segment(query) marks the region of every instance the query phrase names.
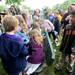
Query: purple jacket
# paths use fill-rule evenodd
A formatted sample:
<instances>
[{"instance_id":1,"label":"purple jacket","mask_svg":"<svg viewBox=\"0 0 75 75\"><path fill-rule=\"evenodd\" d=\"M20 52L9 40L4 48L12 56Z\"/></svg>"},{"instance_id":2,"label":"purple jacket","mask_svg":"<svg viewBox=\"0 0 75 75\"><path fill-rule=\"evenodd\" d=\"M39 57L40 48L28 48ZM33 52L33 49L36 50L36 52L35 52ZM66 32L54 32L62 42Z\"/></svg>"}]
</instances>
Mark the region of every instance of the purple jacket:
<instances>
[{"instance_id":1,"label":"purple jacket","mask_svg":"<svg viewBox=\"0 0 75 75\"><path fill-rule=\"evenodd\" d=\"M43 46L39 45L31 38L30 41L30 55L28 59L28 63L29 62L33 64L36 64L43 63L44 59L44 55Z\"/></svg>"}]
</instances>

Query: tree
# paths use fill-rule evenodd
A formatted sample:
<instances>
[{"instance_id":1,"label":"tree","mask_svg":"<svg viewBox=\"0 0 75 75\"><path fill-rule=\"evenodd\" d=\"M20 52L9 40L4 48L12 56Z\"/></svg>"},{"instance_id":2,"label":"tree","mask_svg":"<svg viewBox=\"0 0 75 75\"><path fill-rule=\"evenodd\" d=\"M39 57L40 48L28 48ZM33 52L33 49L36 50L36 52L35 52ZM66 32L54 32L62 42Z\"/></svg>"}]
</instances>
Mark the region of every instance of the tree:
<instances>
[{"instance_id":1,"label":"tree","mask_svg":"<svg viewBox=\"0 0 75 75\"><path fill-rule=\"evenodd\" d=\"M75 0L68 0L64 2L65 3L55 5L52 10L55 11L55 10L59 10L64 9L62 10L67 10L70 4L74 4L75 2Z\"/></svg>"},{"instance_id":2,"label":"tree","mask_svg":"<svg viewBox=\"0 0 75 75\"><path fill-rule=\"evenodd\" d=\"M10 4L17 5L21 4L22 1L25 1L23 0L6 0L6 4Z\"/></svg>"}]
</instances>

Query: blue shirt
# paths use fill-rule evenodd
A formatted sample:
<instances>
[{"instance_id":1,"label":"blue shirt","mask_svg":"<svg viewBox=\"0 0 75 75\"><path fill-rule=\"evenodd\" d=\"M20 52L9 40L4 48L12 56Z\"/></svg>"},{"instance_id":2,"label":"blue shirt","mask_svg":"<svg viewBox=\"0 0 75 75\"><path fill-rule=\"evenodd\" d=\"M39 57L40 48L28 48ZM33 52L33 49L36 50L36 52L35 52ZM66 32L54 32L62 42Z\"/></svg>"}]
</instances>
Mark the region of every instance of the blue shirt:
<instances>
[{"instance_id":1,"label":"blue shirt","mask_svg":"<svg viewBox=\"0 0 75 75\"><path fill-rule=\"evenodd\" d=\"M24 42L24 44L28 44L29 42L29 38L30 37L26 36L26 34L19 31L16 33L16 35L21 37Z\"/></svg>"}]
</instances>

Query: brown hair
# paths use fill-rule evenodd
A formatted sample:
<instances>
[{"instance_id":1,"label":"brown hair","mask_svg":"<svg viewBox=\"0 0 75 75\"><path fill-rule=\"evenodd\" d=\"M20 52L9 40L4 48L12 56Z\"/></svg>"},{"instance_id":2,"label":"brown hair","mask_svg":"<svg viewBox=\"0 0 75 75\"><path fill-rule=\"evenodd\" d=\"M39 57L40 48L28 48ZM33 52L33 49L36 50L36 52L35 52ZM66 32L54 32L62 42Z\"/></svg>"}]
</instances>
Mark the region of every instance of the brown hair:
<instances>
[{"instance_id":1,"label":"brown hair","mask_svg":"<svg viewBox=\"0 0 75 75\"><path fill-rule=\"evenodd\" d=\"M24 20L22 16L20 15L16 15L17 20L18 19L20 27L21 27L23 32L25 33L28 32L28 28L27 25Z\"/></svg>"},{"instance_id":2,"label":"brown hair","mask_svg":"<svg viewBox=\"0 0 75 75\"><path fill-rule=\"evenodd\" d=\"M17 18L11 15L6 15L3 19L3 21L2 21L5 32L10 32L14 30L16 26L17 28L18 26L18 20L16 19Z\"/></svg>"},{"instance_id":3,"label":"brown hair","mask_svg":"<svg viewBox=\"0 0 75 75\"><path fill-rule=\"evenodd\" d=\"M34 16L36 12L39 11L40 14L40 9L36 9L35 11L34 9Z\"/></svg>"}]
</instances>

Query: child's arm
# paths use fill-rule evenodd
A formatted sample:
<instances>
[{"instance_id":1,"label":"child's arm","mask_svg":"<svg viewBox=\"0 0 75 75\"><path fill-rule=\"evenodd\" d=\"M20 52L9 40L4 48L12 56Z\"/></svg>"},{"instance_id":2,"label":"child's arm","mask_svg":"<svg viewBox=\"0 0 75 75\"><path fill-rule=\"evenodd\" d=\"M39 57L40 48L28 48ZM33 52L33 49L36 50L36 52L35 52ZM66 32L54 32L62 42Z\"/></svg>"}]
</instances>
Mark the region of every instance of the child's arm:
<instances>
[{"instance_id":1,"label":"child's arm","mask_svg":"<svg viewBox=\"0 0 75 75\"><path fill-rule=\"evenodd\" d=\"M27 45L21 44L21 48L20 46L21 52L22 57L23 56L27 56L28 54L28 50L29 46Z\"/></svg>"}]
</instances>

